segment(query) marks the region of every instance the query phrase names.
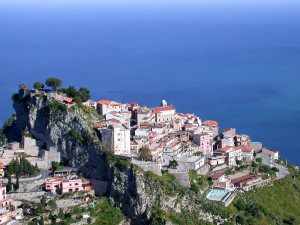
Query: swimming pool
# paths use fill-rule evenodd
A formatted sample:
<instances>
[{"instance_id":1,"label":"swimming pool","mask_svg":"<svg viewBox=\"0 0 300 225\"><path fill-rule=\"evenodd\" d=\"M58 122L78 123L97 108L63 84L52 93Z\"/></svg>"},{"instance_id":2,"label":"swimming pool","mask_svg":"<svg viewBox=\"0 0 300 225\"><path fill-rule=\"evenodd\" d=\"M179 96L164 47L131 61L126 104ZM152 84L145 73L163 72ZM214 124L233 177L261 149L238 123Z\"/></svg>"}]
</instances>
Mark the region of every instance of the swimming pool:
<instances>
[{"instance_id":1,"label":"swimming pool","mask_svg":"<svg viewBox=\"0 0 300 225\"><path fill-rule=\"evenodd\" d=\"M230 191L226 190L212 189L211 190L206 197L207 198L210 200L215 201L221 201L225 200L228 195L229 195Z\"/></svg>"}]
</instances>

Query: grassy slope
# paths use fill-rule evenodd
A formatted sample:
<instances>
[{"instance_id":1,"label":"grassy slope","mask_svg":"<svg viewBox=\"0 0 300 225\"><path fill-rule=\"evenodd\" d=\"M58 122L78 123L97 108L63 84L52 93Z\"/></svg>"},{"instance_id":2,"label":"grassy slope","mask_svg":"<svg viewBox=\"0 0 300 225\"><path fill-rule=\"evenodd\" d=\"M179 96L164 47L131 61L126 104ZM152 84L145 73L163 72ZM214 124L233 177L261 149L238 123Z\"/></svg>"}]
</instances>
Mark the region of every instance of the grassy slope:
<instances>
[{"instance_id":1,"label":"grassy slope","mask_svg":"<svg viewBox=\"0 0 300 225\"><path fill-rule=\"evenodd\" d=\"M256 221L255 220L255 224L300 224L300 177L298 171L295 181L291 175L281 180L274 182L272 186L265 187L257 189L241 195L234 201L235 205L238 200L246 201L247 205L255 203L262 207L264 212L262 218Z\"/></svg>"}]
</instances>

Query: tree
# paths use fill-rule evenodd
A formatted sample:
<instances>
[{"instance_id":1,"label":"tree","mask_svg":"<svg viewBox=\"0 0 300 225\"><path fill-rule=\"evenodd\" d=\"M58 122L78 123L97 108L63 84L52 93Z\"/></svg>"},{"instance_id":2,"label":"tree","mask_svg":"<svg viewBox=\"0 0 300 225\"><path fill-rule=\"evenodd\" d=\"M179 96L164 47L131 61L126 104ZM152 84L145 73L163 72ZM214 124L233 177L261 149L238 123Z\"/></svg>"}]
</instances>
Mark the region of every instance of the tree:
<instances>
[{"instance_id":1,"label":"tree","mask_svg":"<svg viewBox=\"0 0 300 225\"><path fill-rule=\"evenodd\" d=\"M80 97L82 100L84 102L90 99L91 95L90 97L90 91L89 89L84 87L80 87L80 88L77 95L80 96Z\"/></svg>"},{"instance_id":2,"label":"tree","mask_svg":"<svg viewBox=\"0 0 300 225\"><path fill-rule=\"evenodd\" d=\"M46 197L44 196L42 196L41 200L41 204L44 206L46 206Z\"/></svg>"},{"instance_id":3,"label":"tree","mask_svg":"<svg viewBox=\"0 0 300 225\"><path fill-rule=\"evenodd\" d=\"M256 158L256 162L258 163L262 163L262 158Z\"/></svg>"},{"instance_id":4,"label":"tree","mask_svg":"<svg viewBox=\"0 0 300 225\"><path fill-rule=\"evenodd\" d=\"M81 100L80 96L75 96L74 101L75 99L75 103L79 104L77 105L82 105L82 98Z\"/></svg>"},{"instance_id":5,"label":"tree","mask_svg":"<svg viewBox=\"0 0 300 225\"><path fill-rule=\"evenodd\" d=\"M41 215L41 219L39 224L42 225L44 225L44 217L42 216Z\"/></svg>"},{"instance_id":6,"label":"tree","mask_svg":"<svg viewBox=\"0 0 300 225\"><path fill-rule=\"evenodd\" d=\"M15 185L16 188L14 189L18 190L19 188L19 174L17 172L16 177L16 187Z\"/></svg>"},{"instance_id":7,"label":"tree","mask_svg":"<svg viewBox=\"0 0 300 225\"><path fill-rule=\"evenodd\" d=\"M151 153L148 147L142 147L141 150L140 156L142 160L146 161L150 161L152 157L151 158Z\"/></svg>"},{"instance_id":8,"label":"tree","mask_svg":"<svg viewBox=\"0 0 300 225\"><path fill-rule=\"evenodd\" d=\"M53 161L51 162L52 168L54 171L58 170L62 169L61 168L58 162Z\"/></svg>"},{"instance_id":9,"label":"tree","mask_svg":"<svg viewBox=\"0 0 300 225\"><path fill-rule=\"evenodd\" d=\"M58 86L59 88L62 84L62 81L60 79L56 78L49 78L47 79L45 84L49 87L50 87L55 91L56 91Z\"/></svg>"},{"instance_id":10,"label":"tree","mask_svg":"<svg viewBox=\"0 0 300 225\"><path fill-rule=\"evenodd\" d=\"M6 188L7 192L10 192L12 189L12 185L11 176L9 173L8 178L8 183Z\"/></svg>"},{"instance_id":11,"label":"tree","mask_svg":"<svg viewBox=\"0 0 300 225\"><path fill-rule=\"evenodd\" d=\"M44 88L44 84L40 82L35 82L33 87L35 88L33 89L40 89Z\"/></svg>"},{"instance_id":12,"label":"tree","mask_svg":"<svg viewBox=\"0 0 300 225\"><path fill-rule=\"evenodd\" d=\"M69 87L66 91L67 96L73 98L76 96L77 92L76 88L73 86L69 86Z\"/></svg>"},{"instance_id":13,"label":"tree","mask_svg":"<svg viewBox=\"0 0 300 225\"><path fill-rule=\"evenodd\" d=\"M47 204L52 210L56 210L57 209L57 205L55 200L50 200Z\"/></svg>"},{"instance_id":14,"label":"tree","mask_svg":"<svg viewBox=\"0 0 300 225\"><path fill-rule=\"evenodd\" d=\"M178 164L179 163L175 160L173 160L169 162L169 166L174 169L177 168Z\"/></svg>"}]
</instances>

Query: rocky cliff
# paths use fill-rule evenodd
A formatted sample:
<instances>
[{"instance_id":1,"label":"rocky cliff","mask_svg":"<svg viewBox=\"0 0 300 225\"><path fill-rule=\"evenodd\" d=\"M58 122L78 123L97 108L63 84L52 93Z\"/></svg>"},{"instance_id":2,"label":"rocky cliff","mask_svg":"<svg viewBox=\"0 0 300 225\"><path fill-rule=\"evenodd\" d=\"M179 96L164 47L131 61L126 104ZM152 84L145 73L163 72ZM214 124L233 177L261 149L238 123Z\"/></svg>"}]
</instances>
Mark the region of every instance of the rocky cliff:
<instances>
[{"instance_id":1,"label":"rocky cliff","mask_svg":"<svg viewBox=\"0 0 300 225\"><path fill-rule=\"evenodd\" d=\"M130 218L132 224L141 224L158 223L162 224L169 220L172 221L185 218L183 221L190 221L191 224L204 220L213 222L213 219L222 220L220 216L227 217L228 215L222 206L208 202L201 196L177 183L173 176L167 173L160 177L150 172L146 172L137 166L131 164L126 160L112 155L103 149L96 133L92 125L102 119L94 109L83 106L76 105L69 108L64 104L60 103L53 98L40 95L29 95L23 96L16 93L13 97L13 104L16 114L16 118L10 130L10 137L16 140L20 141L21 133L25 130L29 132L34 138L45 144L48 148L52 146L56 147L61 155L61 160L67 161L69 165L77 168L86 176L94 179L103 180L108 182L107 194L112 204L121 209L126 216Z\"/></svg>"}]
</instances>

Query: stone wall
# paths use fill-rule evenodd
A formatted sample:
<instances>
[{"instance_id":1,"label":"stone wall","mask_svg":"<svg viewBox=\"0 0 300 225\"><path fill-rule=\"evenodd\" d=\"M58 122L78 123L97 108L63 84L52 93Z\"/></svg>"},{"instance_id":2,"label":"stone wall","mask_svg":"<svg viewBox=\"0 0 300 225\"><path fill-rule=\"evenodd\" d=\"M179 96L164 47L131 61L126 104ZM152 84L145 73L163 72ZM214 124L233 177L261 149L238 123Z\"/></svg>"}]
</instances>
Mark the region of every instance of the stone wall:
<instances>
[{"instance_id":1,"label":"stone wall","mask_svg":"<svg viewBox=\"0 0 300 225\"><path fill-rule=\"evenodd\" d=\"M190 188L190 182L189 178L188 171L184 172L181 172L177 171L176 173L176 170L169 170L170 173L174 175L177 181L182 185L186 187Z\"/></svg>"},{"instance_id":2,"label":"stone wall","mask_svg":"<svg viewBox=\"0 0 300 225\"><path fill-rule=\"evenodd\" d=\"M210 166L208 163L206 164L201 167L196 171L198 175L205 175L209 172Z\"/></svg>"},{"instance_id":3,"label":"stone wall","mask_svg":"<svg viewBox=\"0 0 300 225\"><path fill-rule=\"evenodd\" d=\"M42 157L45 162L48 166L51 166L51 162L53 161L58 162L60 162L60 152L58 152L56 147L49 147L49 151L43 151L42 153Z\"/></svg>"},{"instance_id":4,"label":"stone wall","mask_svg":"<svg viewBox=\"0 0 300 225\"><path fill-rule=\"evenodd\" d=\"M147 162L136 159L131 158L129 161L132 163L137 165L141 167L146 171L150 171L160 176L162 175L161 170L161 164L156 162Z\"/></svg>"},{"instance_id":5,"label":"stone wall","mask_svg":"<svg viewBox=\"0 0 300 225\"><path fill-rule=\"evenodd\" d=\"M15 200L26 200L30 201L32 198L36 198L40 196L42 196L46 193L43 191L36 191L36 192L20 193L13 193L9 194L8 192L7 197L12 199Z\"/></svg>"},{"instance_id":6,"label":"stone wall","mask_svg":"<svg viewBox=\"0 0 300 225\"><path fill-rule=\"evenodd\" d=\"M19 149L19 144L21 143L17 142L12 142L8 144L7 148L10 150L14 150Z\"/></svg>"},{"instance_id":7,"label":"stone wall","mask_svg":"<svg viewBox=\"0 0 300 225\"><path fill-rule=\"evenodd\" d=\"M232 175L228 175L228 178L232 180L233 179L239 178L245 176L249 175L250 171L248 170L244 170L246 171L239 172Z\"/></svg>"},{"instance_id":8,"label":"stone wall","mask_svg":"<svg viewBox=\"0 0 300 225\"><path fill-rule=\"evenodd\" d=\"M30 138L31 137L26 137L22 136L22 141L23 147L26 153L27 154L33 156L38 156L39 152L39 147L37 147L37 143L36 139Z\"/></svg>"}]
</instances>

